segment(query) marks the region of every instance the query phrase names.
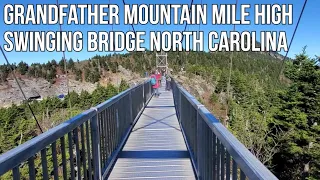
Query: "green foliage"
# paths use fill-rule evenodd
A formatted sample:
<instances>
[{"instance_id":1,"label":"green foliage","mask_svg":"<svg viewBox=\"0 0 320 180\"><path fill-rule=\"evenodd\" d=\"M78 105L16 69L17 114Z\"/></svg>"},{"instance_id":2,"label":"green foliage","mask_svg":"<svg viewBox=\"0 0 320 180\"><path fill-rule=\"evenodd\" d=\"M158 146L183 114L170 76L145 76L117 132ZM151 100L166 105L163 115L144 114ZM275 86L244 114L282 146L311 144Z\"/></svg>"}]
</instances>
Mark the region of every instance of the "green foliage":
<instances>
[{"instance_id":1,"label":"green foliage","mask_svg":"<svg viewBox=\"0 0 320 180\"><path fill-rule=\"evenodd\" d=\"M64 59L62 59L58 62L60 63L58 64L63 73L64 73L65 63Z\"/></svg>"},{"instance_id":2,"label":"green foliage","mask_svg":"<svg viewBox=\"0 0 320 180\"><path fill-rule=\"evenodd\" d=\"M82 81L82 71L80 69L76 69L75 72L75 76L76 74L75 80L80 81Z\"/></svg>"},{"instance_id":3,"label":"green foliage","mask_svg":"<svg viewBox=\"0 0 320 180\"><path fill-rule=\"evenodd\" d=\"M90 68L85 68L85 72L84 77L85 75L85 80L88 82L95 83L99 81L100 76L98 68L96 68L98 67L94 68L94 70L88 69Z\"/></svg>"},{"instance_id":4,"label":"green foliage","mask_svg":"<svg viewBox=\"0 0 320 180\"><path fill-rule=\"evenodd\" d=\"M119 86L119 92L121 92L129 88L129 86L126 81L122 79Z\"/></svg>"},{"instance_id":5,"label":"green foliage","mask_svg":"<svg viewBox=\"0 0 320 180\"><path fill-rule=\"evenodd\" d=\"M215 92L211 92L210 103L220 103L219 100L225 101L219 110L225 110L228 117L228 127L239 140L257 157L271 169L281 179L320 179L320 155L319 151L320 117L320 77L319 68L316 64L318 57L311 59L304 53L297 55L296 59L285 64L285 76L290 80L291 84L279 80L278 76L281 66L281 61L265 53L249 52L237 52L232 55L233 64L231 73L230 92L231 97L226 97L231 53L227 52L217 52L213 53L201 52L168 52L169 65L175 72L179 72L181 68L185 68L187 77L200 76L208 82L215 85ZM103 56L97 55L90 59L81 69L69 60L67 68L73 69L77 80L81 80L83 71L85 81L94 83L99 81L101 70L116 73L119 65L136 73L143 74L155 67L155 52L147 51L145 53L135 52L124 54L116 54ZM106 88L100 85L90 94L86 91L82 91L79 95L73 92L62 101L56 98L49 98L39 102L35 102L31 104L38 116L42 117L44 112L55 123L67 118L61 112L68 107L68 100L71 101L73 109L66 112L74 114L106 100L129 87L123 79L118 87L108 84ZM13 106L7 109L0 109L0 142L6 142L0 145L0 151L3 152L33 137L35 133L35 125L30 113L24 106ZM25 72L25 63L11 66L15 69L32 77L42 77L48 80L54 80L57 66L64 72L64 63L62 59L58 64L54 61L43 64L31 64ZM10 72L9 66L3 65L0 69L0 81L4 83ZM16 128L22 133L17 133Z\"/></svg>"},{"instance_id":6,"label":"green foliage","mask_svg":"<svg viewBox=\"0 0 320 180\"><path fill-rule=\"evenodd\" d=\"M43 120L41 117L45 114L50 119L50 123L58 123L62 120L66 120L69 118L60 113L67 109L69 111L67 114L71 113L72 115L76 115L82 111L105 101L117 94L120 89L116 88L113 84L108 84L107 87L102 86L98 85L96 89L90 95L87 91L83 91L79 94L73 91L68 94L62 101L56 97L49 97L41 101L33 101L30 105L38 118L41 124ZM14 104L8 108L0 108L0 141L2 142L0 145L0 154L5 152L14 147L36 136L36 125L31 113L25 104L23 104L18 106ZM121 90L125 90L129 86L123 79L120 86ZM73 109L69 109L69 102L71 103Z\"/></svg>"},{"instance_id":7,"label":"green foliage","mask_svg":"<svg viewBox=\"0 0 320 180\"><path fill-rule=\"evenodd\" d=\"M10 71L10 67L6 65L0 65L0 82L4 82L8 80L5 79L7 79Z\"/></svg>"},{"instance_id":8,"label":"green foliage","mask_svg":"<svg viewBox=\"0 0 320 180\"><path fill-rule=\"evenodd\" d=\"M218 96L214 93L212 93L210 97L210 102L213 103L219 102L218 101Z\"/></svg>"},{"instance_id":9,"label":"green foliage","mask_svg":"<svg viewBox=\"0 0 320 180\"><path fill-rule=\"evenodd\" d=\"M25 75L27 73L28 69L28 64L22 61L18 64L17 70L18 70L20 74Z\"/></svg>"},{"instance_id":10,"label":"green foliage","mask_svg":"<svg viewBox=\"0 0 320 180\"><path fill-rule=\"evenodd\" d=\"M73 70L74 72L75 68L74 62L72 58L70 58L67 64L67 68Z\"/></svg>"},{"instance_id":11,"label":"green foliage","mask_svg":"<svg viewBox=\"0 0 320 180\"><path fill-rule=\"evenodd\" d=\"M320 129L320 69L315 60L308 58L304 50L303 53L296 56L296 59L288 66L286 73L287 77L293 81L289 88L279 94L280 104L278 112L275 115L275 124L285 132L288 132L289 136L281 142L282 144L282 150L277 154L274 160L275 164L279 164L276 168L280 178L286 179L292 177L296 177L297 179L310 178L316 179L320 177L320 155L319 151L320 145L320 138L319 140Z\"/></svg>"}]
</instances>

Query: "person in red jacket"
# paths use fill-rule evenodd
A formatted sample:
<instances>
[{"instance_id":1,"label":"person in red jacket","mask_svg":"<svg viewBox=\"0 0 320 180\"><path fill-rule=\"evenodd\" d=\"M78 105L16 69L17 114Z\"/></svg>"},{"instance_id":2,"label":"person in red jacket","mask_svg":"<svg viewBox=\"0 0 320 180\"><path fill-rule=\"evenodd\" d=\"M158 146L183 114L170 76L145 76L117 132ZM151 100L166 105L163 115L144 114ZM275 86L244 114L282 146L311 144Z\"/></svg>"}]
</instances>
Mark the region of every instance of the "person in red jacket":
<instances>
[{"instance_id":1,"label":"person in red jacket","mask_svg":"<svg viewBox=\"0 0 320 180\"><path fill-rule=\"evenodd\" d=\"M156 80L154 85L152 85L152 87L155 93L155 97L159 97L160 93L159 92L160 83L159 79L160 81L159 76L158 74L154 74L156 73L154 72L153 71L150 77L151 79L154 78Z\"/></svg>"}]
</instances>

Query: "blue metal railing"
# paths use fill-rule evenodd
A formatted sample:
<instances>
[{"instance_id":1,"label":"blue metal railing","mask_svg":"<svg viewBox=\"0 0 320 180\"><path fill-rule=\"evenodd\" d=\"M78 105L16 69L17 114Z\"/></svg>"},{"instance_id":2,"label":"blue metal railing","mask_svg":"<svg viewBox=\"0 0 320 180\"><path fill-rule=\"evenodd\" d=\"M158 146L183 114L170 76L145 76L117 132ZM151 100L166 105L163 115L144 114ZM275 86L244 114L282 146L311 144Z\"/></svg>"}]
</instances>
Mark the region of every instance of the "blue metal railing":
<instances>
[{"instance_id":1,"label":"blue metal railing","mask_svg":"<svg viewBox=\"0 0 320 180\"><path fill-rule=\"evenodd\" d=\"M247 179L254 180L258 179L265 180L277 180L277 178L240 142L197 100L177 83L173 79L171 82L176 110L177 116L189 151L196 175L198 179L217 179L215 180L221 179L234 180L238 179L243 180Z\"/></svg>"},{"instance_id":2,"label":"blue metal railing","mask_svg":"<svg viewBox=\"0 0 320 180\"><path fill-rule=\"evenodd\" d=\"M0 156L0 179L4 178L17 179L62 179L102 179L106 178L117 156L129 135L131 130L145 106L152 97L151 86L150 82L146 81L115 96L101 104L82 113L59 125L13 149L5 153Z\"/></svg>"}]
</instances>

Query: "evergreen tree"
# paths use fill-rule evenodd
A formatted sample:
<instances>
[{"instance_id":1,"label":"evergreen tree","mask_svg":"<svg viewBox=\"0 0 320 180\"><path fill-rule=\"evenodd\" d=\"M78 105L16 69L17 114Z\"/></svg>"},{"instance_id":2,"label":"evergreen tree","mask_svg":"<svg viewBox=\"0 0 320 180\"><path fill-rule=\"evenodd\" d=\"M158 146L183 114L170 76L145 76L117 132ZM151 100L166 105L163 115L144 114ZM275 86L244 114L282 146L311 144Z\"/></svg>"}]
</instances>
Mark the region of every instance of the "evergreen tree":
<instances>
[{"instance_id":1,"label":"evergreen tree","mask_svg":"<svg viewBox=\"0 0 320 180\"><path fill-rule=\"evenodd\" d=\"M73 72L75 69L75 67L74 62L72 58L70 58L68 62L68 69L71 69Z\"/></svg>"},{"instance_id":2,"label":"evergreen tree","mask_svg":"<svg viewBox=\"0 0 320 180\"><path fill-rule=\"evenodd\" d=\"M28 69L28 64L22 61L18 64L18 67L17 68L20 74L25 75L27 73Z\"/></svg>"},{"instance_id":3,"label":"evergreen tree","mask_svg":"<svg viewBox=\"0 0 320 180\"><path fill-rule=\"evenodd\" d=\"M119 86L119 92L121 92L129 88L129 86L126 81L122 79Z\"/></svg>"},{"instance_id":4,"label":"evergreen tree","mask_svg":"<svg viewBox=\"0 0 320 180\"><path fill-rule=\"evenodd\" d=\"M290 136L282 141L282 150L275 156L274 161L276 165L276 171L279 172L279 177L285 179L289 179L293 177L297 179L304 179L308 178L312 179L316 179L320 177L320 141L319 137L320 131L320 70L315 61L308 58L304 51L302 54L297 55L292 65L288 68L287 75L293 82L287 90L279 94L280 102L280 107L275 116L276 120L276 125L279 126L282 131L290 132Z\"/></svg>"}]
</instances>

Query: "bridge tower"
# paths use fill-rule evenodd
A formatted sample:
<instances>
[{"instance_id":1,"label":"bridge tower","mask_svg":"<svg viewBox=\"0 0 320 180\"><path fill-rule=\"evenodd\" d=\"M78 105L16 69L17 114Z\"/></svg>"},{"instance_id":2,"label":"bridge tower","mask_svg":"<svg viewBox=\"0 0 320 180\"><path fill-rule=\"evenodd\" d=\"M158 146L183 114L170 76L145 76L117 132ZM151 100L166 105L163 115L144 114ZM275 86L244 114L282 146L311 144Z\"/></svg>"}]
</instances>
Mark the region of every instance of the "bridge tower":
<instances>
[{"instance_id":1,"label":"bridge tower","mask_svg":"<svg viewBox=\"0 0 320 180\"><path fill-rule=\"evenodd\" d=\"M165 69L165 72L167 75L168 71L168 66L167 57L167 53L162 51L160 53L156 53L156 65L157 69Z\"/></svg>"}]
</instances>

